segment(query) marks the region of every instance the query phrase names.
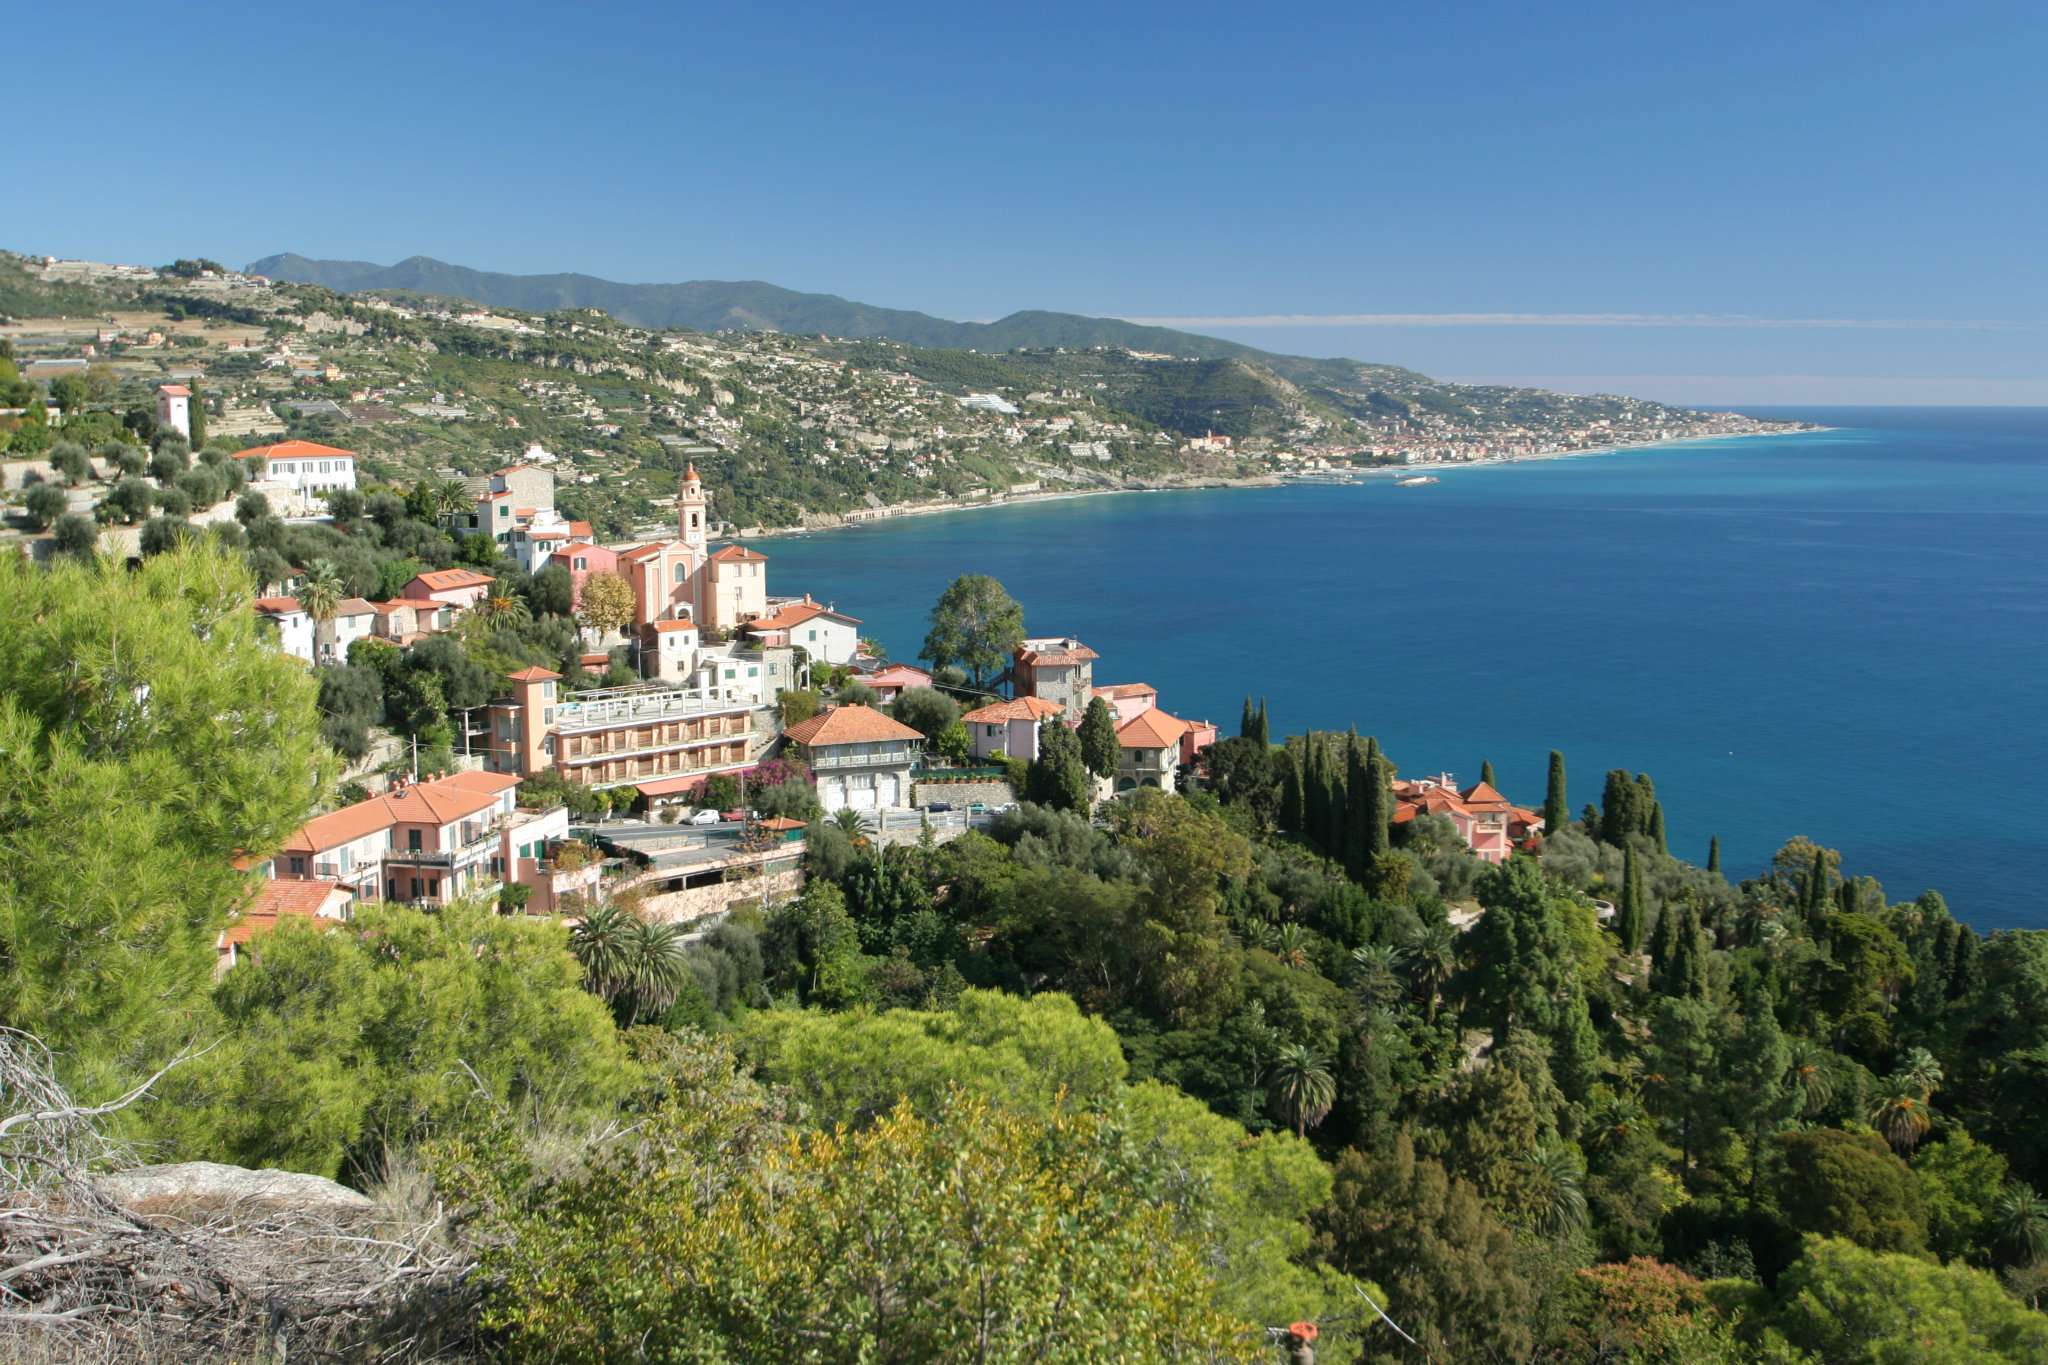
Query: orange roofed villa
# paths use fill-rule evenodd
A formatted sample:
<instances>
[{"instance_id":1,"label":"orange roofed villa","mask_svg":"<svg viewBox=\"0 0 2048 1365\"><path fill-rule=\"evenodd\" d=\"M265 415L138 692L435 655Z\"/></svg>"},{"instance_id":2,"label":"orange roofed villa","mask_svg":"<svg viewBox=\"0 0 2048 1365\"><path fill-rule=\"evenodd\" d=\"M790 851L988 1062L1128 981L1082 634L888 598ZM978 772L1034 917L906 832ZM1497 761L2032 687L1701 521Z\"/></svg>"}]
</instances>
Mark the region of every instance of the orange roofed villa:
<instances>
[{"instance_id":1,"label":"orange roofed villa","mask_svg":"<svg viewBox=\"0 0 2048 1365\"><path fill-rule=\"evenodd\" d=\"M923 734L865 705L846 705L827 710L788 728L783 737L813 773L819 802L828 813L841 810L878 811L908 806L912 796L912 774L925 742Z\"/></svg>"},{"instance_id":2,"label":"orange roofed villa","mask_svg":"<svg viewBox=\"0 0 2048 1365\"><path fill-rule=\"evenodd\" d=\"M566 807L522 808L516 802L517 777L488 772L462 772L419 782L402 782L384 794L313 818L287 840L269 865L270 876L280 881L321 883L337 889L351 901L378 901L437 906L467 895L492 893L508 883L529 887L528 909L550 913L566 894L590 890L598 875L595 864L566 871L555 866L552 853L569 837Z\"/></svg>"},{"instance_id":3,"label":"orange roofed villa","mask_svg":"<svg viewBox=\"0 0 2048 1365\"><path fill-rule=\"evenodd\" d=\"M1395 802L1394 825L1406 825L1423 816L1440 816L1449 820L1476 856L1490 863L1504 863L1515 850L1533 846L1543 830L1543 819L1536 811L1515 805L1493 786L1482 781L1459 790L1448 772L1431 777L1394 782L1393 791Z\"/></svg>"}]
</instances>

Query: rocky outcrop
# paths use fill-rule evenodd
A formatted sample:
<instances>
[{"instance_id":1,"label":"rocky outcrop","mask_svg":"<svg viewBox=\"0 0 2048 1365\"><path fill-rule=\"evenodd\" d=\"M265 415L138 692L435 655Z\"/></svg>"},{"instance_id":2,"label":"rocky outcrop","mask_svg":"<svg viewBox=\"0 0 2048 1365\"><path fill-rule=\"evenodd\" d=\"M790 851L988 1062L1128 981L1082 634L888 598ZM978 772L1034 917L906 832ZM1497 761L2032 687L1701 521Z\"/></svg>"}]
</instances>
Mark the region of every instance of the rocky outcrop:
<instances>
[{"instance_id":1,"label":"rocky outcrop","mask_svg":"<svg viewBox=\"0 0 2048 1365\"><path fill-rule=\"evenodd\" d=\"M336 1220L368 1215L376 1206L369 1197L321 1176L271 1169L256 1170L211 1162L189 1162L167 1165L145 1166L98 1177L94 1183L102 1194L127 1211L138 1216L168 1216L195 1222L228 1212L255 1213L273 1218L294 1216Z\"/></svg>"}]
</instances>

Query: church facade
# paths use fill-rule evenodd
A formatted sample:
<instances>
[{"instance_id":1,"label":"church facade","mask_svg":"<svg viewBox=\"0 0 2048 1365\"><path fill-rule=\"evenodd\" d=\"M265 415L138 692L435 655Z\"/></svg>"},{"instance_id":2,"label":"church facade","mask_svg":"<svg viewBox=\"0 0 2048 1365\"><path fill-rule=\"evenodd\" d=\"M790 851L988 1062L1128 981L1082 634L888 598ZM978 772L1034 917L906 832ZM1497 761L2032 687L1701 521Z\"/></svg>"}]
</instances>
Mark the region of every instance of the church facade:
<instances>
[{"instance_id":1,"label":"church facade","mask_svg":"<svg viewBox=\"0 0 2048 1365\"><path fill-rule=\"evenodd\" d=\"M693 464L686 471L677 498L678 539L634 546L617 554L617 569L633 588L636 602L635 627L644 628L661 621L692 620L701 628L726 633L767 613L767 557L743 546L729 545L714 551L709 547L709 496Z\"/></svg>"}]
</instances>

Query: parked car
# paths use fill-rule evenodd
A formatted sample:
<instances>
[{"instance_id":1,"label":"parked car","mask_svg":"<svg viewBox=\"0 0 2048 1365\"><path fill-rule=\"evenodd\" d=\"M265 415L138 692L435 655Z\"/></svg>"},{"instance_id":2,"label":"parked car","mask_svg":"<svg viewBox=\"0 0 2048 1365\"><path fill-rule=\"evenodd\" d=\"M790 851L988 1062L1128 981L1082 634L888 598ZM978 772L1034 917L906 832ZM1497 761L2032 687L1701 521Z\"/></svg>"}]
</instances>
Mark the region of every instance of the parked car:
<instances>
[{"instance_id":1,"label":"parked car","mask_svg":"<svg viewBox=\"0 0 2048 1365\"><path fill-rule=\"evenodd\" d=\"M951 803L939 802L933 802L922 808L929 813L945 813L952 812L955 808Z\"/></svg>"},{"instance_id":2,"label":"parked car","mask_svg":"<svg viewBox=\"0 0 2048 1365\"><path fill-rule=\"evenodd\" d=\"M696 811L688 819L689 824L695 826L706 826L715 825L720 822L720 813L710 808L705 808Z\"/></svg>"},{"instance_id":3,"label":"parked car","mask_svg":"<svg viewBox=\"0 0 2048 1365\"><path fill-rule=\"evenodd\" d=\"M719 818L726 822L742 822L747 818L748 812L743 809L732 809L719 813Z\"/></svg>"}]
</instances>

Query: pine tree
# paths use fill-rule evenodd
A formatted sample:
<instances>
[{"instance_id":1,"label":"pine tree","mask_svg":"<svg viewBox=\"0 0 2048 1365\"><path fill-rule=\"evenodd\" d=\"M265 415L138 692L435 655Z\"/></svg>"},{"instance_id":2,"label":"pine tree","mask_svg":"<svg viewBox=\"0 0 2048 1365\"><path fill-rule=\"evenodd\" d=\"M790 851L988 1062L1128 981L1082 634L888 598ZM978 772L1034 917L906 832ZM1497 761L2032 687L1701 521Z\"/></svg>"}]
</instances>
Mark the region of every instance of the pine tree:
<instances>
[{"instance_id":1,"label":"pine tree","mask_svg":"<svg viewBox=\"0 0 2048 1365\"><path fill-rule=\"evenodd\" d=\"M1668 854L1668 845L1666 836L1664 812L1660 801L1653 804L1647 833L1657 847L1659 852Z\"/></svg>"},{"instance_id":2,"label":"pine tree","mask_svg":"<svg viewBox=\"0 0 2048 1365\"><path fill-rule=\"evenodd\" d=\"M1565 762L1561 751L1552 750L1550 754L1546 796L1542 812L1545 832L1554 833L1562 829L1569 819Z\"/></svg>"},{"instance_id":3,"label":"pine tree","mask_svg":"<svg viewBox=\"0 0 2048 1365\"><path fill-rule=\"evenodd\" d=\"M1630 844L1625 847L1624 875L1621 901L1617 915L1617 930L1623 950L1631 955L1639 951L1644 929L1645 899L1641 871L1634 846Z\"/></svg>"},{"instance_id":4,"label":"pine tree","mask_svg":"<svg viewBox=\"0 0 2048 1365\"><path fill-rule=\"evenodd\" d=\"M1269 716L1266 699L1262 697L1259 701L1255 717L1255 731L1253 737L1257 739L1262 747L1271 747Z\"/></svg>"},{"instance_id":5,"label":"pine tree","mask_svg":"<svg viewBox=\"0 0 2048 1365\"><path fill-rule=\"evenodd\" d=\"M1490 786L1497 786L1494 768L1489 760L1483 760L1479 779L1480 783Z\"/></svg>"},{"instance_id":6,"label":"pine tree","mask_svg":"<svg viewBox=\"0 0 2048 1365\"><path fill-rule=\"evenodd\" d=\"M1718 835L1711 837L1710 844L1706 865L1706 869L1709 874L1718 876L1721 872L1721 850Z\"/></svg>"}]
</instances>

